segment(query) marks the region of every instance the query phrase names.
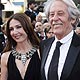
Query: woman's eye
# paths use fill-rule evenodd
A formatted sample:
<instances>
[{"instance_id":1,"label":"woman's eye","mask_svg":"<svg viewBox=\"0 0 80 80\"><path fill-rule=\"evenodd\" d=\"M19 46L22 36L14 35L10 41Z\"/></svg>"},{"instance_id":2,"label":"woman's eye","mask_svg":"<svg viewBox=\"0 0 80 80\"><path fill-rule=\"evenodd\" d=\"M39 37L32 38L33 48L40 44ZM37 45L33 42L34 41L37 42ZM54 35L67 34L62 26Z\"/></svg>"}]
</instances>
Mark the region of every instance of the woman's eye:
<instances>
[{"instance_id":1,"label":"woman's eye","mask_svg":"<svg viewBox=\"0 0 80 80\"><path fill-rule=\"evenodd\" d=\"M15 30L13 28L9 28L10 31Z\"/></svg>"},{"instance_id":2,"label":"woman's eye","mask_svg":"<svg viewBox=\"0 0 80 80\"><path fill-rule=\"evenodd\" d=\"M22 28L22 26L17 25L16 28Z\"/></svg>"},{"instance_id":3,"label":"woman's eye","mask_svg":"<svg viewBox=\"0 0 80 80\"><path fill-rule=\"evenodd\" d=\"M13 30L22 28L22 26L21 25L17 25L13 27L10 27L9 29L10 31L14 31Z\"/></svg>"}]
</instances>

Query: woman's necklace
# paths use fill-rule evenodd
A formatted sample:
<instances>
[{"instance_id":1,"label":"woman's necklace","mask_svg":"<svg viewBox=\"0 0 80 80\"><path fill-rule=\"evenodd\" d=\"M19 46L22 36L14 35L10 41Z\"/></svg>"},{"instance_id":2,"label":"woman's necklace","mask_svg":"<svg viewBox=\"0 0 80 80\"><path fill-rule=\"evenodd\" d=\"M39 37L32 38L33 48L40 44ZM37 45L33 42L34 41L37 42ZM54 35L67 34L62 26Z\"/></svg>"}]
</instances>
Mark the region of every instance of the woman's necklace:
<instances>
[{"instance_id":1,"label":"woman's necklace","mask_svg":"<svg viewBox=\"0 0 80 80\"><path fill-rule=\"evenodd\" d=\"M27 60L31 58L34 53L35 53L37 49L34 47L32 49L24 54L22 54L16 51L16 49L12 49L12 53L15 58L22 61L22 64L25 66Z\"/></svg>"}]
</instances>

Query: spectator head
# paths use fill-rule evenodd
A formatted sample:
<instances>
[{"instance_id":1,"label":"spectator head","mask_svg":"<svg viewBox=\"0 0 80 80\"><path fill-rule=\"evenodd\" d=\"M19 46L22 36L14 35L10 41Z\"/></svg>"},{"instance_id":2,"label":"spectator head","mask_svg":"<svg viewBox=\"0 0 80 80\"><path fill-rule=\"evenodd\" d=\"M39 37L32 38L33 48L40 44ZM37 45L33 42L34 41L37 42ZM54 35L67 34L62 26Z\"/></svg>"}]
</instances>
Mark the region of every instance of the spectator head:
<instances>
[{"instance_id":1,"label":"spectator head","mask_svg":"<svg viewBox=\"0 0 80 80\"><path fill-rule=\"evenodd\" d=\"M41 22L36 22L34 30L36 31L34 32L42 32L43 31L43 27Z\"/></svg>"},{"instance_id":2,"label":"spectator head","mask_svg":"<svg viewBox=\"0 0 80 80\"><path fill-rule=\"evenodd\" d=\"M36 22L42 22L42 18L41 14L38 14L36 17Z\"/></svg>"},{"instance_id":3,"label":"spectator head","mask_svg":"<svg viewBox=\"0 0 80 80\"><path fill-rule=\"evenodd\" d=\"M49 28L46 28L46 37L49 38L53 37L54 35L53 31L51 27L47 27Z\"/></svg>"},{"instance_id":4,"label":"spectator head","mask_svg":"<svg viewBox=\"0 0 80 80\"><path fill-rule=\"evenodd\" d=\"M80 27L78 27L80 26L76 27L76 32L79 36L80 34Z\"/></svg>"},{"instance_id":5,"label":"spectator head","mask_svg":"<svg viewBox=\"0 0 80 80\"><path fill-rule=\"evenodd\" d=\"M28 8L32 9L33 11L35 6L35 1L29 1L28 4Z\"/></svg>"}]
</instances>

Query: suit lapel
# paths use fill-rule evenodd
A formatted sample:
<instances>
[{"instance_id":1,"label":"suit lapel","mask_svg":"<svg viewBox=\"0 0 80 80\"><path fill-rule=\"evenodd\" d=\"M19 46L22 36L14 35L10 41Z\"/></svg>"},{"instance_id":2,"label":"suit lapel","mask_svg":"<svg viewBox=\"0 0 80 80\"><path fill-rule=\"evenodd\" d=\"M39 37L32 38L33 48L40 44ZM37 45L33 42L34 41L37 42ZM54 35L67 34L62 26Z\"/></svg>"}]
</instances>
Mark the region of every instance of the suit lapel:
<instances>
[{"instance_id":1,"label":"suit lapel","mask_svg":"<svg viewBox=\"0 0 80 80\"><path fill-rule=\"evenodd\" d=\"M61 80L66 80L70 74L72 70L78 55L79 51L79 49L80 47L76 48L73 46L72 45L66 59L63 70L61 77ZM76 50L76 54L75 52Z\"/></svg>"},{"instance_id":2,"label":"suit lapel","mask_svg":"<svg viewBox=\"0 0 80 80\"><path fill-rule=\"evenodd\" d=\"M79 45L80 42L76 35L77 34L74 34L72 42L69 50L68 53L65 63L63 69L61 77L61 80L67 80L67 79L69 76L72 70L75 63L80 50L80 43Z\"/></svg>"},{"instance_id":3,"label":"suit lapel","mask_svg":"<svg viewBox=\"0 0 80 80\"><path fill-rule=\"evenodd\" d=\"M49 41L45 43L47 44L44 45L44 50L42 54L43 54L41 62L42 62L41 65L41 71L42 79L45 80L46 80L45 75L44 67L46 59L50 50L50 48L54 39L54 38L49 39L51 40L47 40Z\"/></svg>"},{"instance_id":4,"label":"suit lapel","mask_svg":"<svg viewBox=\"0 0 80 80\"><path fill-rule=\"evenodd\" d=\"M47 42L46 41L46 45L44 45L44 49L43 53L42 62L41 68L43 68L47 57L50 50L50 48L54 39L55 38L50 38L52 39Z\"/></svg>"}]
</instances>

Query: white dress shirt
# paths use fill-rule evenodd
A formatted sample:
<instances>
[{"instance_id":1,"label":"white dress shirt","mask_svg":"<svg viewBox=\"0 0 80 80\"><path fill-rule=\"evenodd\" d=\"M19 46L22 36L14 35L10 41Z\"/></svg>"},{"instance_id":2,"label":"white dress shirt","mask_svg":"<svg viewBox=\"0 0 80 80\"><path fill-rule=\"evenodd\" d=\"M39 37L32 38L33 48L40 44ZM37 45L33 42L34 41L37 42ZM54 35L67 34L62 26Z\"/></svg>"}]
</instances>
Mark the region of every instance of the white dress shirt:
<instances>
[{"instance_id":1,"label":"white dress shirt","mask_svg":"<svg viewBox=\"0 0 80 80\"><path fill-rule=\"evenodd\" d=\"M72 30L68 35L63 38L64 39L58 40L55 36L55 38L54 42L53 42L50 50L46 61L44 69L45 69L45 73L46 79L47 80L48 72L49 67L52 57L53 54L56 46L56 42L59 41L63 44L60 46L60 54L58 66L58 76L59 80L60 80L61 75L63 68L67 55L69 49L72 39L72 38L74 31Z\"/></svg>"}]
</instances>

